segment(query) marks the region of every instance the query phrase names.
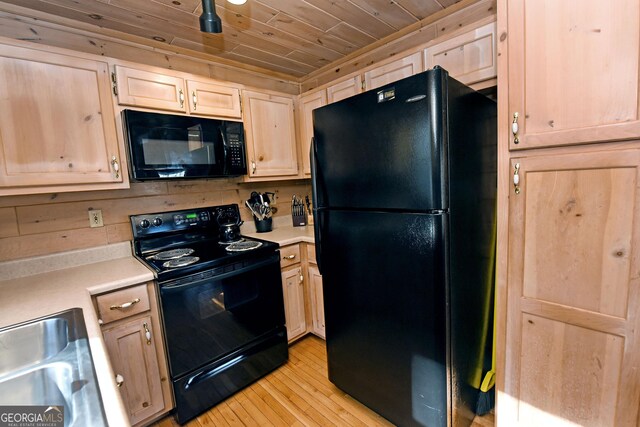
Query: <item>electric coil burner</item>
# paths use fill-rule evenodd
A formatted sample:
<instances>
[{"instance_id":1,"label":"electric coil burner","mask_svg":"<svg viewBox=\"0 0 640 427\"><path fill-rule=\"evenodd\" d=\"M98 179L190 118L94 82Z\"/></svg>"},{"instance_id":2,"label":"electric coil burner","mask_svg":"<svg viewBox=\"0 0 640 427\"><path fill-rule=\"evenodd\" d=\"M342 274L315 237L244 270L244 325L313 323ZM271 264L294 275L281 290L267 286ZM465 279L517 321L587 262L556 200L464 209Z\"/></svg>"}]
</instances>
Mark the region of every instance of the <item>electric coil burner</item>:
<instances>
[{"instance_id":1,"label":"electric coil burner","mask_svg":"<svg viewBox=\"0 0 640 427\"><path fill-rule=\"evenodd\" d=\"M183 424L287 361L288 354L278 248L276 243L244 237L232 243L221 237L221 227L232 222L241 224L238 204L131 216L134 255L155 273L156 277L171 378L176 404L175 414L179 423Z\"/></svg>"}]
</instances>

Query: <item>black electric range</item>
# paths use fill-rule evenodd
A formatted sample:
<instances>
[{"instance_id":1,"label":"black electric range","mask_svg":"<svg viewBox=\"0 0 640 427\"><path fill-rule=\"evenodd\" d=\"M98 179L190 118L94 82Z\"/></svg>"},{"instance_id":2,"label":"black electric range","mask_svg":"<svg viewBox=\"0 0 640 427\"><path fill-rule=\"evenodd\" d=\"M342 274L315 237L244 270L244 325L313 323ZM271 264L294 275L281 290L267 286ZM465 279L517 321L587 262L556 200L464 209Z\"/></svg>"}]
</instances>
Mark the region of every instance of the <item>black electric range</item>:
<instances>
[{"instance_id":1,"label":"black electric range","mask_svg":"<svg viewBox=\"0 0 640 427\"><path fill-rule=\"evenodd\" d=\"M232 241L221 241L221 224L241 224L238 204L131 216L134 255L153 271L156 277L171 380L176 404L175 415L179 423L183 424L284 363L288 358L288 350L280 269L280 255L277 243L235 235Z\"/></svg>"}]
</instances>

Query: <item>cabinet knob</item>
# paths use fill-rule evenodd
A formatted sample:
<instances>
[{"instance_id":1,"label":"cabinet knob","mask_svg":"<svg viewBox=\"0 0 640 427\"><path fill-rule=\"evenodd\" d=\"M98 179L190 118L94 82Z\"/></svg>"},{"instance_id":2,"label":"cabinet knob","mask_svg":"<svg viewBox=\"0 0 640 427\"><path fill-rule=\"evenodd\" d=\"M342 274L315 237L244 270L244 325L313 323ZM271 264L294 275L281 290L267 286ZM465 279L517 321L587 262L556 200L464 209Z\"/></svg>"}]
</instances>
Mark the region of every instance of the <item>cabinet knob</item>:
<instances>
[{"instance_id":1,"label":"cabinet knob","mask_svg":"<svg viewBox=\"0 0 640 427\"><path fill-rule=\"evenodd\" d=\"M513 181L515 195L520 193L520 187L519 185L520 181L520 177L519 172L520 166L519 162L514 165L514 170Z\"/></svg>"},{"instance_id":2,"label":"cabinet knob","mask_svg":"<svg viewBox=\"0 0 640 427\"><path fill-rule=\"evenodd\" d=\"M151 345L151 333L148 327L148 325L146 322L142 324L145 332L146 342L147 340L147 345Z\"/></svg>"},{"instance_id":3,"label":"cabinet knob","mask_svg":"<svg viewBox=\"0 0 640 427\"><path fill-rule=\"evenodd\" d=\"M255 162L256 161L252 161L251 163L252 167L252 173L255 174L256 172L256 166L257 166Z\"/></svg>"},{"instance_id":4,"label":"cabinet knob","mask_svg":"<svg viewBox=\"0 0 640 427\"><path fill-rule=\"evenodd\" d=\"M192 92L193 110L195 111L197 107L197 96L195 91Z\"/></svg>"},{"instance_id":5,"label":"cabinet knob","mask_svg":"<svg viewBox=\"0 0 640 427\"><path fill-rule=\"evenodd\" d=\"M115 173L115 177L117 180L120 176L120 169L117 157L112 155L111 164Z\"/></svg>"},{"instance_id":6,"label":"cabinet knob","mask_svg":"<svg viewBox=\"0 0 640 427\"><path fill-rule=\"evenodd\" d=\"M514 144L519 144L519 139L518 137L519 127L518 123L519 113L514 111L512 124L512 128L511 130L514 137Z\"/></svg>"},{"instance_id":7,"label":"cabinet knob","mask_svg":"<svg viewBox=\"0 0 640 427\"><path fill-rule=\"evenodd\" d=\"M294 254L290 254L292 255L284 256L283 255L283 259L286 260L291 260L295 259L296 255Z\"/></svg>"},{"instance_id":8,"label":"cabinet knob","mask_svg":"<svg viewBox=\"0 0 640 427\"><path fill-rule=\"evenodd\" d=\"M184 106L184 99L185 101L184 93L182 89L180 89L179 92L179 97L180 107L183 108Z\"/></svg>"},{"instance_id":9,"label":"cabinet knob","mask_svg":"<svg viewBox=\"0 0 640 427\"><path fill-rule=\"evenodd\" d=\"M122 375L118 374L115 377L116 384L119 389L123 384L124 382L124 379Z\"/></svg>"}]
</instances>

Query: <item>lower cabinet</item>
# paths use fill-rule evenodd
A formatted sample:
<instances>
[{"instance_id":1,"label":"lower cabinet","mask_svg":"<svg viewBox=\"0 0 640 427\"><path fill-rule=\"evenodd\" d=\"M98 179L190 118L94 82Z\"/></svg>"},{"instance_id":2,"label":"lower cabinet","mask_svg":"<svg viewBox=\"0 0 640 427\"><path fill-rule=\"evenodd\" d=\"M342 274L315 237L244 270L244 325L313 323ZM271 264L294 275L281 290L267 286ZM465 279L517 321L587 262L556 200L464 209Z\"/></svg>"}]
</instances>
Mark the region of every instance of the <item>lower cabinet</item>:
<instances>
[{"instance_id":1,"label":"lower cabinet","mask_svg":"<svg viewBox=\"0 0 640 427\"><path fill-rule=\"evenodd\" d=\"M324 339L325 335L324 304L322 278L317 267L315 257L315 245L307 243L301 243L281 247L281 265L286 324L289 343L294 340L310 332Z\"/></svg>"},{"instance_id":2,"label":"lower cabinet","mask_svg":"<svg viewBox=\"0 0 640 427\"><path fill-rule=\"evenodd\" d=\"M147 283L95 296L94 300L103 330L103 336L115 376L115 381L120 391L132 425L142 425L150 422L171 410L172 401L163 341L156 302L157 301L153 283Z\"/></svg>"},{"instance_id":3,"label":"lower cabinet","mask_svg":"<svg viewBox=\"0 0 640 427\"><path fill-rule=\"evenodd\" d=\"M305 334L306 332L306 324L304 298L304 283L302 269L299 265L298 267L292 267L282 270L282 276L283 294L285 309L285 314L288 340L291 341Z\"/></svg>"},{"instance_id":4,"label":"lower cabinet","mask_svg":"<svg viewBox=\"0 0 640 427\"><path fill-rule=\"evenodd\" d=\"M325 338L325 328L324 307L323 290L322 277L317 266L309 264L308 273L309 281L312 323L312 332L320 337Z\"/></svg>"}]
</instances>

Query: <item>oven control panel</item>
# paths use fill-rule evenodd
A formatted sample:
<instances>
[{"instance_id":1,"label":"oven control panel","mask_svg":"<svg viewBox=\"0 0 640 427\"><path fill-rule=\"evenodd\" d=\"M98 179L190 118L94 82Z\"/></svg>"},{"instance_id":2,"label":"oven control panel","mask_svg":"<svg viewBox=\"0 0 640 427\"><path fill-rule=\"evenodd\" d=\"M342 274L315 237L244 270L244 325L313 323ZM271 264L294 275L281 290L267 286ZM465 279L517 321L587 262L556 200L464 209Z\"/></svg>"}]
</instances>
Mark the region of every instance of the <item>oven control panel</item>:
<instances>
[{"instance_id":1,"label":"oven control panel","mask_svg":"<svg viewBox=\"0 0 640 427\"><path fill-rule=\"evenodd\" d=\"M216 222L218 207L213 207L203 208L166 212L143 214L130 216L132 231L134 238L152 237L158 234L182 231L188 229L206 229L215 227L216 234L218 226Z\"/></svg>"}]
</instances>

